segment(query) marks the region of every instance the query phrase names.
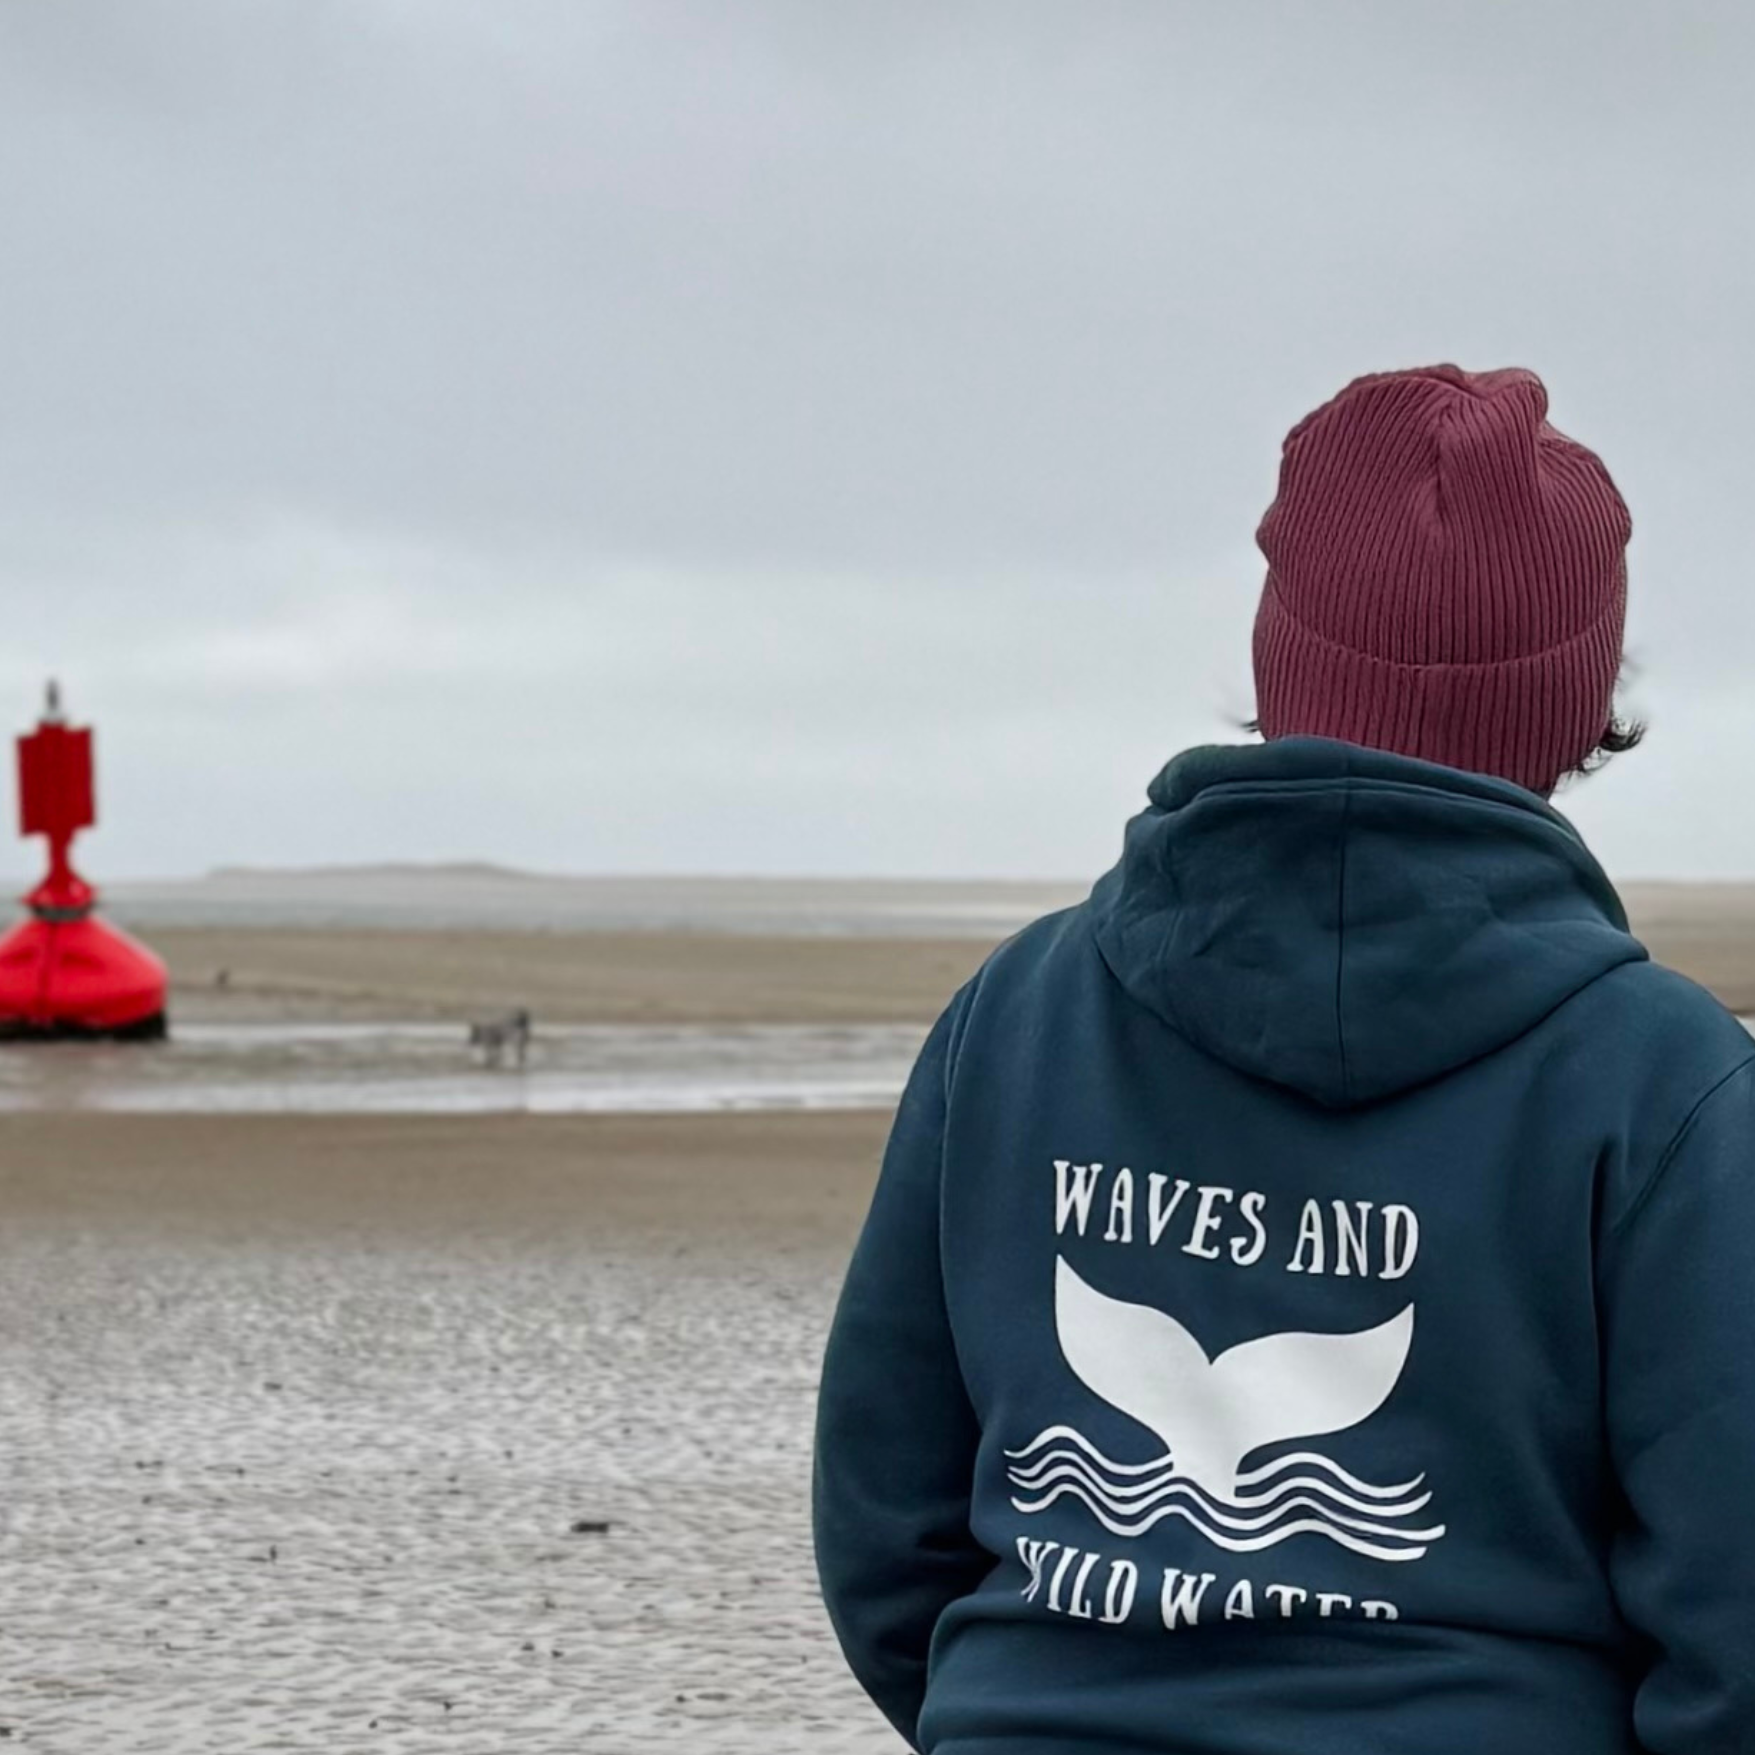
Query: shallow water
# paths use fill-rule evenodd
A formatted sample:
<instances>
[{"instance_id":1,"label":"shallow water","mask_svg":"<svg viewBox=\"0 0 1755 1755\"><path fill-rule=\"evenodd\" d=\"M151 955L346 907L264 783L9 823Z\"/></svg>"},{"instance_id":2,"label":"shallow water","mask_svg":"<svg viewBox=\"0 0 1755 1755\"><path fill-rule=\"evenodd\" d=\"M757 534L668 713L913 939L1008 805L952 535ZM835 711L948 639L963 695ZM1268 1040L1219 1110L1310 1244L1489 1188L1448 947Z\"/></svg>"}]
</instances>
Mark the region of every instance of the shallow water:
<instances>
[{"instance_id":1,"label":"shallow water","mask_svg":"<svg viewBox=\"0 0 1755 1755\"><path fill-rule=\"evenodd\" d=\"M524 1064L486 1065L457 1026L425 1023L241 1022L181 1024L167 1042L155 1044L0 1044L0 1111L227 1114L725 1113L750 1110L883 1110L894 1106L926 1032L921 1025L539 1026Z\"/></svg>"},{"instance_id":2,"label":"shallow water","mask_svg":"<svg viewBox=\"0 0 1755 1755\"><path fill-rule=\"evenodd\" d=\"M179 1025L162 1044L16 1044L0 1047L0 1109L210 1113L714 1112L753 1109L884 1108L894 1104L925 1033L918 1026L538 1026L525 1065L486 1066L458 1027L423 1023L241 1023Z\"/></svg>"}]
</instances>

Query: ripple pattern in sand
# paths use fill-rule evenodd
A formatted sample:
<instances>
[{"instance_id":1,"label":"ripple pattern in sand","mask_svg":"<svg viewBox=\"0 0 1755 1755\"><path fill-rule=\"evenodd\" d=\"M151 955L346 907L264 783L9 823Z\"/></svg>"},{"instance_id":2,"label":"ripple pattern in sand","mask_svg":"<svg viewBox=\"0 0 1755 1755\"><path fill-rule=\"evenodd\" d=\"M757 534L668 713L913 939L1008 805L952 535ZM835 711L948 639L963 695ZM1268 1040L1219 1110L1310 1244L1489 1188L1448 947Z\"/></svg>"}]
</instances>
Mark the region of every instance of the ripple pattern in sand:
<instances>
[{"instance_id":1,"label":"ripple pattern in sand","mask_svg":"<svg viewBox=\"0 0 1755 1755\"><path fill-rule=\"evenodd\" d=\"M838 1264L815 1252L776 1256L742 1243L708 1251L659 1235L585 1251L532 1239L474 1239L466 1257L450 1245L356 1239L151 1238L66 1226L13 1230L0 1240L0 1721L17 1747L52 1755L193 1755L263 1751L569 1755L582 1751L894 1751L901 1746L845 1674L815 1594L807 1532L808 1433L818 1349Z\"/></svg>"}]
</instances>

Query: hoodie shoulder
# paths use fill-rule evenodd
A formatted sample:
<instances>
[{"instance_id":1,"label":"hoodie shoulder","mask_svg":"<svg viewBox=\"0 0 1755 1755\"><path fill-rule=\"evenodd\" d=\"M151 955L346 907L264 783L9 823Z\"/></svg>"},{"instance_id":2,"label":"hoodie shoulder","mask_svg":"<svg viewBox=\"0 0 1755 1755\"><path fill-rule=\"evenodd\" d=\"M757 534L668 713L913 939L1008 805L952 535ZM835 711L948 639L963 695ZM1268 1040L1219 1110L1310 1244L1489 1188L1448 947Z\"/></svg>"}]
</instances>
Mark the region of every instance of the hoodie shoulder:
<instances>
[{"instance_id":1,"label":"hoodie shoulder","mask_svg":"<svg viewBox=\"0 0 1755 1755\"><path fill-rule=\"evenodd\" d=\"M1577 994L1547 1021L1548 1051L1554 1062L1572 1067L1580 1084L1614 1113L1619 1149L1611 1154L1603 1217L1611 1229L1638 1203L1692 1117L1710 1095L1755 1058L1755 1036L1703 986L1672 969L1647 960L1619 965Z\"/></svg>"},{"instance_id":2,"label":"hoodie shoulder","mask_svg":"<svg viewBox=\"0 0 1755 1755\"><path fill-rule=\"evenodd\" d=\"M1641 1050L1656 1066L1672 1062L1680 1069L1710 1067L1724 1062L1724 1070L1755 1054L1755 1040L1741 1020L1701 984L1665 965L1645 959L1616 966L1575 997L1581 1022Z\"/></svg>"},{"instance_id":3,"label":"hoodie shoulder","mask_svg":"<svg viewBox=\"0 0 1755 1755\"><path fill-rule=\"evenodd\" d=\"M990 1021L1003 1010L1014 1022L1026 1006L1066 999L1069 989L1065 983L1102 966L1093 933L1091 904L1088 899L1037 918L991 949L954 1001L961 1013L950 1046L954 1062L966 1030L979 1015Z\"/></svg>"},{"instance_id":4,"label":"hoodie shoulder","mask_svg":"<svg viewBox=\"0 0 1755 1755\"><path fill-rule=\"evenodd\" d=\"M968 986L977 993L984 989L1010 988L1019 983L1038 979L1048 966L1070 955L1093 958L1097 955L1093 937L1091 902L1087 899L1037 918L994 947L980 965Z\"/></svg>"}]
</instances>

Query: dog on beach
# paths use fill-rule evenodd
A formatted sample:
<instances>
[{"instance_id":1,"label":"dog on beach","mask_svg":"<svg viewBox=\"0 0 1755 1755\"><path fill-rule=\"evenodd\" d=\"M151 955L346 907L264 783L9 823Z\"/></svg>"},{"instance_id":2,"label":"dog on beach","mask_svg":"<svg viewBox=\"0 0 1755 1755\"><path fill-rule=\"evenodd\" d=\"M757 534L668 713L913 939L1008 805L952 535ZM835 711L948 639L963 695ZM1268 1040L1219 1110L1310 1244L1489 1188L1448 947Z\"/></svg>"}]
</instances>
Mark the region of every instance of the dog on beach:
<instances>
[{"instance_id":1,"label":"dog on beach","mask_svg":"<svg viewBox=\"0 0 1755 1755\"><path fill-rule=\"evenodd\" d=\"M470 1022L468 1040L471 1049L480 1049L483 1064L496 1067L502 1064L506 1053L510 1049L518 1067L523 1068L532 1031L530 1012L526 1009L518 1008L491 1018Z\"/></svg>"}]
</instances>

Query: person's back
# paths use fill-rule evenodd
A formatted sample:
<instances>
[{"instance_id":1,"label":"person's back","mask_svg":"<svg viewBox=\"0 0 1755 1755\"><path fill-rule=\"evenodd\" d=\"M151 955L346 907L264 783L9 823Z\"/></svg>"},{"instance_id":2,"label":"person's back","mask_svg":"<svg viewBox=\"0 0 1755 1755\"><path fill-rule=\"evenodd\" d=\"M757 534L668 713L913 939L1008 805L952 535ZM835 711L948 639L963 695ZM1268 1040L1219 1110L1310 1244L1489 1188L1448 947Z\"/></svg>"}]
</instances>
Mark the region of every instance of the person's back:
<instances>
[{"instance_id":1,"label":"person's back","mask_svg":"<svg viewBox=\"0 0 1755 1755\"><path fill-rule=\"evenodd\" d=\"M1319 1750L1566 1755L1755 1750L1755 1520L1739 1491L1754 1465L1755 1042L1711 997L1645 958L1602 871L1545 795L1611 731L1624 602L1627 515L1596 459L1552 430L1534 377L1438 369L1361 379L1294 429L1261 540L1271 566L1256 637L1261 746L1192 750L1167 766L1090 902L1039 922L998 950L937 1023L905 1094L824 1362L814 1495L823 1592L854 1671L915 1746L943 1754L1149 1751L1267 1755Z\"/></svg>"}]
</instances>

